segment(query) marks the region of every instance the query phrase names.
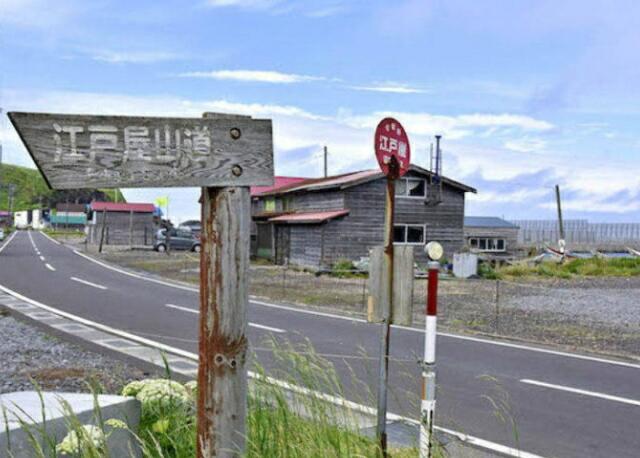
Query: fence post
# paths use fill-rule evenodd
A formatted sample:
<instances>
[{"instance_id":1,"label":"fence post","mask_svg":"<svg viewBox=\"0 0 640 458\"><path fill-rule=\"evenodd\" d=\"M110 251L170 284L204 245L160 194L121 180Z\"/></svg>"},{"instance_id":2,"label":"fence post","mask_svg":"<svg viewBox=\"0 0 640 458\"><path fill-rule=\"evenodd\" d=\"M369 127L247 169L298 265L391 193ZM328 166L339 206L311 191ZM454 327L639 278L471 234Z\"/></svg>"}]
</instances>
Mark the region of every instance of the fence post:
<instances>
[{"instance_id":1,"label":"fence post","mask_svg":"<svg viewBox=\"0 0 640 458\"><path fill-rule=\"evenodd\" d=\"M499 311L500 291L500 282L499 278L496 282L495 303L495 334L499 334L500 330L499 325L499 321L500 315Z\"/></svg>"}]
</instances>

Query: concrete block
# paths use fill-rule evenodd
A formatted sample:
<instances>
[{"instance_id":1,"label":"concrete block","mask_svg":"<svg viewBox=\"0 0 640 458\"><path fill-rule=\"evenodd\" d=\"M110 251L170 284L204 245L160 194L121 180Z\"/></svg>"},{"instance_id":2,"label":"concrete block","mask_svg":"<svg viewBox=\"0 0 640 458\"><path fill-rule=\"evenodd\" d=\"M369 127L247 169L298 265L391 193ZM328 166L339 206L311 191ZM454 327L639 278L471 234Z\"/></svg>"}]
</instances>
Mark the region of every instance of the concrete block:
<instances>
[{"instance_id":1,"label":"concrete block","mask_svg":"<svg viewBox=\"0 0 640 458\"><path fill-rule=\"evenodd\" d=\"M27 429L31 432L42 447L46 456L51 456L51 446L61 442L69 430L69 421L66 417L64 405L68 405L80 423L98 425L99 421L94 407L95 397L90 394L47 392L24 391L4 394L0 395L0 411L6 412L6 416L0 412L0 456L25 457L34 456L33 449ZM118 419L127 423L131 431L137 433L140 417L140 404L135 398L109 395L98 395L97 400L103 420ZM118 457L141 457L139 446L130 431L115 428L108 439L107 445L111 456ZM106 432L111 431L110 427L106 426ZM24 427L21 422L29 426Z\"/></svg>"},{"instance_id":2,"label":"concrete block","mask_svg":"<svg viewBox=\"0 0 640 458\"><path fill-rule=\"evenodd\" d=\"M453 272L455 277L462 278L468 278L478 274L478 255L473 253L455 253L453 260Z\"/></svg>"}]
</instances>

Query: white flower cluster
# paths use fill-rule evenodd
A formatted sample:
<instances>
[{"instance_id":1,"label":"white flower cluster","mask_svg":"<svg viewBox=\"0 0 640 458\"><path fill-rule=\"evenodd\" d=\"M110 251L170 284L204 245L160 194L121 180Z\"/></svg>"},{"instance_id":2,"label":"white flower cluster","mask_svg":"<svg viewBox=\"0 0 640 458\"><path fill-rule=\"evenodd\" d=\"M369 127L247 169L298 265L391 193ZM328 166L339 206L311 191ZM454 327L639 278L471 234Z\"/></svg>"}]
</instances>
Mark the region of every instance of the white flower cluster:
<instances>
[{"instance_id":1,"label":"white flower cluster","mask_svg":"<svg viewBox=\"0 0 640 458\"><path fill-rule=\"evenodd\" d=\"M70 431L56 447L57 452L64 455L76 455L88 448L102 449L105 444L105 437L104 433L99 427L92 425L83 425L77 430Z\"/></svg>"},{"instance_id":2,"label":"white flower cluster","mask_svg":"<svg viewBox=\"0 0 640 458\"><path fill-rule=\"evenodd\" d=\"M170 408L179 405L185 405L190 404L192 400L188 390L181 384L175 381L164 379L150 379L146 380L132 382L125 386L122 392L123 396L135 396L142 404L143 411L161 408Z\"/></svg>"}]
</instances>

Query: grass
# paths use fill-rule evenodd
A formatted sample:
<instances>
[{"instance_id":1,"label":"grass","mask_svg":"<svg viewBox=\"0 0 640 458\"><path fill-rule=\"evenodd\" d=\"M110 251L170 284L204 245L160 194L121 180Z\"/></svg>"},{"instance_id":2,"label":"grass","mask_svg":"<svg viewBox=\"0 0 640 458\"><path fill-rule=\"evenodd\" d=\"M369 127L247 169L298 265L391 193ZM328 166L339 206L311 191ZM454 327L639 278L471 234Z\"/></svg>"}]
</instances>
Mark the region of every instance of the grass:
<instances>
[{"instance_id":1,"label":"grass","mask_svg":"<svg viewBox=\"0 0 640 458\"><path fill-rule=\"evenodd\" d=\"M544 262L536 266L516 265L499 268L495 272L495 279L510 277L539 277L567 279L575 277L628 277L640 275L640 258L602 258L594 257L587 259L574 259L564 263Z\"/></svg>"},{"instance_id":2,"label":"grass","mask_svg":"<svg viewBox=\"0 0 640 458\"><path fill-rule=\"evenodd\" d=\"M382 456L376 440L360 434L354 414L319 397L290 391L273 382L262 367L257 367L258 378L251 383L248 395L248 405L245 458L368 457L377 458ZM197 388L193 382L184 385L166 378L129 383L123 390L123 394L137 397L143 407L138 431L129 431L141 448L144 458L190 458L195 456L196 435L195 402L197 398ZM32 426L27 420L21 425L28 434L33 451L32 456L39 458L60 458L70 456L85 458L106 458L110 456L104 441L119 428L129 428L101 416L96 398L92 423L103 432L94 435L95 430L84 425L65 407L69 435L62 441L47 434L46 427ZM270 346L274 352L277 365L269 374L304 389L342 396L342 385L332 363L319 356L308 343L298 346L285 342L272 340ZM390 458L413 458L418 456L417 448L391 448ZM436 443L434 458L441 458L446 455ZM74 453L64 454L65 449L73 448L74 441L78 446ZM166 377L172 376L167 368Z\"/></svg>"},{"instance_id":3,"label":"grass","mask_svg":"<svg viewBox=\"0 0 640 458\"><path fill-rule=\"evenodd\" d=\"M82 230L66 229L55 229L47 228L42 230L48 235L55 238L58 237L67 238L71 237L76 238L83 238L87 235Z\"/></svg>"}]
</instances>

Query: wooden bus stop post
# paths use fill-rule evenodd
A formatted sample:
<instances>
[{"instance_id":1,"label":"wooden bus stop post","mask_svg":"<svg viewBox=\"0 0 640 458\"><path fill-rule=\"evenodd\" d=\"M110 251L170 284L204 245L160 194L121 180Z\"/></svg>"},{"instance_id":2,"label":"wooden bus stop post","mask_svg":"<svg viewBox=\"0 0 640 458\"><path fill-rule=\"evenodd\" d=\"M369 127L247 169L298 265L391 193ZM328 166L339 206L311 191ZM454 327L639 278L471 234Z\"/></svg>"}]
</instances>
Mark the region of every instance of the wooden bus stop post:
<instances>
[{"instance_id":1,"label":"wooden bus stop post","mask_svg":"<svg viewBox=\"0 0 640 458\"><path fill-rule=\"evenodd\" d=\"M198 390L197 458L207 458L215 456L240 456L244 453L247 398L246 354L248 345L246 336L248 292L248 277L250 242L250 195L248 187L204 187L202 191L202 223L200 269L200 320ZM234 174L243 171L235 169Z\"/></svg>"}]
</instances>

